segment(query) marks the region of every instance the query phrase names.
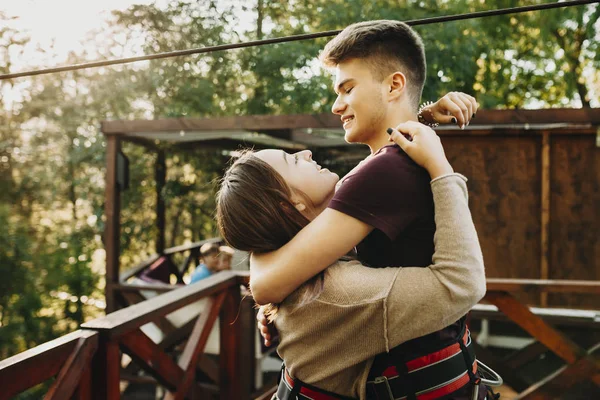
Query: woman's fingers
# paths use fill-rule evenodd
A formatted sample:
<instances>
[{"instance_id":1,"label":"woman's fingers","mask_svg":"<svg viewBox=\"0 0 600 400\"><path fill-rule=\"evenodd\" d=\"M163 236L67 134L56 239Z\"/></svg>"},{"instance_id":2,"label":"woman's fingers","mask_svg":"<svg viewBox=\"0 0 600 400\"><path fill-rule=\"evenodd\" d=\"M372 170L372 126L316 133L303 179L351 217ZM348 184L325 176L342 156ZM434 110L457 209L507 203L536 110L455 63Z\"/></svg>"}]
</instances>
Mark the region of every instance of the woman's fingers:
<instances>
[{"instance_id":1,"label":"woman's fingers","mask_svg":"<svg viewBox=\"0 0 600 400\"><path fill-rule=\"evenodd\" d=\"M259 307L259 310L256 317L257 319L257 327L260 333L264 340L265 346L270 346L271 340L271 334L268 326L269 322L264 314L264 310L263 307Z\"/></svg>"},{"instance_id":2,"label":"woman's fingers","mask_svg":"<svg viewBox=\"0 0 600 400\"><path fill-rule=\"evenodd\" d=\"M400 146L404 151L406 151L411 142L405 135L407 135L412 138L412 136L406 127L403 127L404 124L400 124L396 129L388 128L388 134L390 134L390 141L394 142ZM397 129L404 129L404 134Z\"/></svg>"},{"instance_id":3,"label":"woman's fingers","mask_svg":"<svg viewBox=\"0 0 600 400\"><path fill-rule=\"evenodd\" d=\"M413 121L409 121L398 125L395 129L387 129L390 134L390 139L397 143L411 159L428 171L432 177L438 176L443 172L447 172L452 169L445 156L443 148L439 136L430 128L425 125Z\"/></svg>"},{"instance_id":4,"label":"woman's fingers","mask_svg":"<svg viewBox=\"0 0 600 400\"><path fill-rule=\"evenodd\" d=\"M478 105L475 99L471 96L461 92L450 92L436 103L437 107L432 110L435 120L440 123L456 123L459 127L463 128L470 123L471 120L478 109Z\"/></svg>"},{"instance_id":5,"label":"woman's fingers","mask_svg":"<svg viewBox=\"0 0 600 400\"><path fill-rule=\"evenodd\" d=\"M470 112L468 104L464 102L460 93L452 93L450 97L454 106L453 108L454 110L453 115L457 118L458 122L458 126L462 129L467 125L470 120L472 114Z\"/></svg>"}]
</instances>

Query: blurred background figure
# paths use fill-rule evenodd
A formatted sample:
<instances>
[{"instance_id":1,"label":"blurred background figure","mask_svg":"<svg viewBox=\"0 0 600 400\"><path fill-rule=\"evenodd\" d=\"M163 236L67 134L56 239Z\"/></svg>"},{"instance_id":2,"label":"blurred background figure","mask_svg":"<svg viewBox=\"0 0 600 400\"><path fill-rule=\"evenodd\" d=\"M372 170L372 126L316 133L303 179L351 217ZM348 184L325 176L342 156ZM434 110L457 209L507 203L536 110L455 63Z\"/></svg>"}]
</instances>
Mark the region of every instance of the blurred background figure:
<instances>
[{"instance_id":1,"label":"blurred background figure","mask_svg":"<svg viewBox=\"0 0 600 400\"><path fill-rule=\"evenodd\" d=\"M219 271L220 261L219 255L221 246L217 243L205 243L200 249L200 263L192 274L190 284L206 278Z\"/></svg>"},{"instance_id":2,"label":"blurred background figure","mask_svg":"<svg viewBox=\"0 0 600 400\"><path fill-rule=\"evenodd\" d=\"M234 250L230 247L224 245L219 247L219 251L218 258L219 260L218 271L231 270L232 268L232 259L234 254Z\"/></svg>"}]
</instances>

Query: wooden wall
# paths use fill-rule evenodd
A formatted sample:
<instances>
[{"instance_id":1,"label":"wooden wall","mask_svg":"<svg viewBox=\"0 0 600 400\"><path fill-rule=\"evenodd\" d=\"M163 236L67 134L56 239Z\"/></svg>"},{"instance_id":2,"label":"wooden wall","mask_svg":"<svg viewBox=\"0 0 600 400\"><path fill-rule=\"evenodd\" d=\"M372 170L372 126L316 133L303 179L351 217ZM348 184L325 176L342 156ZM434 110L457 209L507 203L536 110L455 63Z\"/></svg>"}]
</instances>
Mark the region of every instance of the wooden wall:
<instances>
[{"instance_id":1,"label":"wooden wall","mask_svg":"<svg viewBox=\"0 0 600 400\"><path fill-rule=\"evenodd\" d=\"M461 172L469 178L470 204L483 250L488 277L548 279L600 280L600 148L596 147L596 134L588 128L578 135L578 127L570 131L560 130L509 132L498 130L486 132L440 132L449 159L457 172ZM542 304L550 306L600 309L600 299L592 296L554 294L550 295L524 294L522 298L533 304ZM544 184L548 188L544 196ZM544 205L547 213L541 212Z\"/></svg>"}]
</instances>

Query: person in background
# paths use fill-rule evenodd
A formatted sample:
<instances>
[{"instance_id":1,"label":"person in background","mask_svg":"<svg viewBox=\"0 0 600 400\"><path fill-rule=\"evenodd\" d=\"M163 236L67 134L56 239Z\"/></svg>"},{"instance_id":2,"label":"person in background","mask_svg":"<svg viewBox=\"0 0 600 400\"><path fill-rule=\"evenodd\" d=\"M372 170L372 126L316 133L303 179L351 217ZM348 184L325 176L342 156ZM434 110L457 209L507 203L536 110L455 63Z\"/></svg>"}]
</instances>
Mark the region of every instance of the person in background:
<instances>
[{"instance_id":1,"label":"person in background","mask_svg":"<svg viewBox=\"0 0 600 400\"><path fill-rule=\"evenodd\" d=\"M232 259L234 254L234 250L230 247L225 245L219 247L219 253L218 257L219 257L218 271L232 270Z\"/></svg>"},{"instance_id":2,"label":"person in background","mask_svg":"<svg viewBox=\"0 0 600 400\"><path fill-rule=\"evenodd\" d=\"M217 243L205 243L200 249L200 263L191 276L190 284L206 278L219 271L220 260L219 255L221 246Z\"/></svg>"}]
</instances>

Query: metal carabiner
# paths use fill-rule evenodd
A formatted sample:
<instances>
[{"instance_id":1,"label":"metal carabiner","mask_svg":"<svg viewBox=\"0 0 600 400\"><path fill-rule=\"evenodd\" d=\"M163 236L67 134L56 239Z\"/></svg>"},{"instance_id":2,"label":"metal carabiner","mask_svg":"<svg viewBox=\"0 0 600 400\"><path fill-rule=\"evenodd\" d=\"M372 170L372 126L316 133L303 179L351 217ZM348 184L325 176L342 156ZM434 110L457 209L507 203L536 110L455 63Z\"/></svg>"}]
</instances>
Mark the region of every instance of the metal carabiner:
<instances>
[{"instance_id":1,"label":"metal carabiner","mask_svg":"<svg viewBox=\"0 0 600 400\"><path fill-rule=\"evenodd\" d=\"M376 384L385 383L385 385L387 389L390 400L395 400L393 393L389 384L388 378L385 376L375 377L374 382Z\"/></svg>"}]
</instances>

